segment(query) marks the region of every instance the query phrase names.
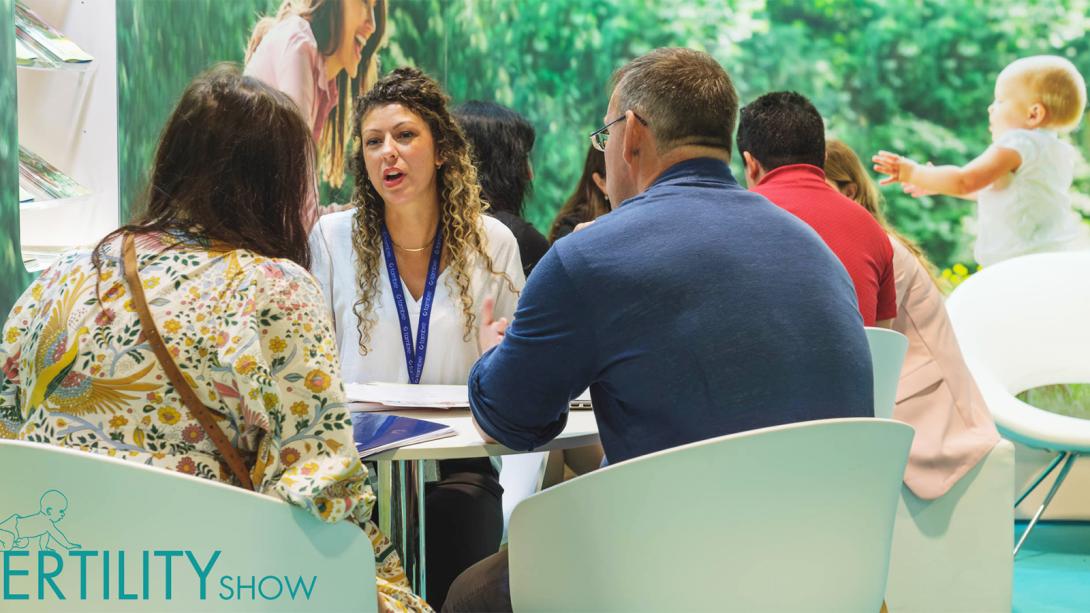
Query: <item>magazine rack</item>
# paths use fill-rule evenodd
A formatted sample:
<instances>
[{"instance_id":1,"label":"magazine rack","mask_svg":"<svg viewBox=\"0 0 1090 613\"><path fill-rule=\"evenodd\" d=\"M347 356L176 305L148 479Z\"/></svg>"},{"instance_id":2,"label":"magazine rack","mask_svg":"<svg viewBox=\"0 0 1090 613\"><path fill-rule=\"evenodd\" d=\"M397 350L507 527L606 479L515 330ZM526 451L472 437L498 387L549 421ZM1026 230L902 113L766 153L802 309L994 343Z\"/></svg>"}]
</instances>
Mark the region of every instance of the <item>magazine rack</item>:
<instances>
[{"instance_id":1,"label":"magazine rack","mask_svg":"<svg viewBox=\"0 0 1090 613\"><path fill-rule=\"evenodd\" d=\"M24 6L78 45L93 61L60 62L24 31L17 33L18 140L20 147L40 157L75 182L52 192L20 177L21 191L36 197L31 202L20 202L19 244L11 248L21 253L27 272L44 270L59 253L78 246L91 245L118 225L118 184L116 40L115 0L97 0L91 4L76 0L18 0ZM15 8L15 26L23 22ZM35 166L23 163L21 171ZM27 55L36 56L28 62Z\"/></svg>"}]
</instances>

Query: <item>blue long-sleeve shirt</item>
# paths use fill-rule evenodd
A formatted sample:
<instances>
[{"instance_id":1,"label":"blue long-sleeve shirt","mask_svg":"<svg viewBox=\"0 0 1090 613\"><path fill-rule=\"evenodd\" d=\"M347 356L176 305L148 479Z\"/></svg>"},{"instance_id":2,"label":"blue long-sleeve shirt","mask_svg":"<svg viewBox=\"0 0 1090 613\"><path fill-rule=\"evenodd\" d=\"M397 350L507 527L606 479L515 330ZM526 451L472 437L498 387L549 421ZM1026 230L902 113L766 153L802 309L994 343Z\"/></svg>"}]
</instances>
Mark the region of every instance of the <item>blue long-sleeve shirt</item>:
<instances>
[{"instance_id":1,"label":"blue long-sleeve shirt","mask_svg":"<svg viewBox=\"0 0 1090 613\"><path fill-rule=\"evenodd\" d=\"M544 444L561 432L566 422L569 400L589 386L602 443L611 462L719 435L804 420L874 415L869 351L851 280L840 262L813 230L794 216L738 185L725 162L696 158L670 167L647 190L589 227L558 241L537 265L521 295L515 317L502 343L479 359L469 375L470 406L482 430L510 448L528 450Z\"/></svg>"}]
</instances>

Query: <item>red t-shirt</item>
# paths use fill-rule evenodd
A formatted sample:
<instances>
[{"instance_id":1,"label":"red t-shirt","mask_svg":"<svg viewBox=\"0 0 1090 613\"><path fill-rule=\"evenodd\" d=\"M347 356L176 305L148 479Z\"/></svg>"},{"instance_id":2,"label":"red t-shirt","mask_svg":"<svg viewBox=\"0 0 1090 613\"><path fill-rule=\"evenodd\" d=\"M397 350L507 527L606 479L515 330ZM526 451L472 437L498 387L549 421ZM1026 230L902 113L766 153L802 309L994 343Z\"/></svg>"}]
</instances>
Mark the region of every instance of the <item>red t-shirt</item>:
<instances>
[{"instance_id":1,"label":"red t-shirt","mask_svg":"<svg viewBox=\"0 0 1090 613\"><path fill-rule=\"evenodd\" d=\"M775 204L800 218L815 230L844 265L854 284L860 311L866 326L873 326L877 321L895 318L897 313L892 248L886 232L863 207L828 185L822 169L808 164L796 164L779 167L766 174L752 191L762 195Z\"/></svg>"}]
</instances>

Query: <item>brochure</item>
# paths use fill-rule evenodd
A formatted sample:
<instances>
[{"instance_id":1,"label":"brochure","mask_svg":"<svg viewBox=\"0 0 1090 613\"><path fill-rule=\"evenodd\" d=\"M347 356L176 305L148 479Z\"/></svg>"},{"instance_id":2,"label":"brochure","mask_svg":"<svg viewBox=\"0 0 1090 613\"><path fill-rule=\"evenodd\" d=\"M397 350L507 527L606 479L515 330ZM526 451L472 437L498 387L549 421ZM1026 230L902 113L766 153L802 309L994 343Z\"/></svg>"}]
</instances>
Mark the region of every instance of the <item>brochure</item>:
<instances>
[{"instance_id":1,"label":"brochure","mask_svg":"<svg viewBox=\"0 0 1090 613\"><path fill-rule=\"evenodd\" d=\"M85 52L77 45L47 23L43 19L20 2L16 2L15 9L15 24L17 32L23 34L59 61L66 63L84 63L93 61L93 57Z\"/></svg>"},{"instance_id":2,"label":"brochure","mask_svg":"<svg viewBox=\"0 0 1090 613\"><path fill-rule=\"evenodd\" d=\"M353 412L351 416L353 424L353 435L360 459L388 450L456 435L452 427L439 423L384 413L384 414Z\"/></svg>"},{"instance_id":3,"label":"brochure","mask_svg":"<svg viewBox=\"0 0 1090 613\"><path fill-rule=\"evenodd\" d=\"M19 188L19 203L33 202L35 198L34 194L29 191L20 183Z\"/></svg>"},{"instance_id":4,"label":"brochure","mask_svg":"<svg viewBox=\"0 0 1090 613\"><path fill-rule=\"evenodd\" d=\"M31 47L24 43L18 37L15 40L17 66L36 66L40 61L40 57Z\"/></svg>"},{"instance_id":5,"label":"brochure","mask_svg":"<svg viewBox=\"0 0 1090 613\"><path fill-rule=\"evenodd\" d=\"M19 150L19 166L21 179L27 183L29 187L36 189L49 198L56 199L71 198L91 194L89 190L66 175L44 159L20 145Z\"/></svg>"}]
</instances>

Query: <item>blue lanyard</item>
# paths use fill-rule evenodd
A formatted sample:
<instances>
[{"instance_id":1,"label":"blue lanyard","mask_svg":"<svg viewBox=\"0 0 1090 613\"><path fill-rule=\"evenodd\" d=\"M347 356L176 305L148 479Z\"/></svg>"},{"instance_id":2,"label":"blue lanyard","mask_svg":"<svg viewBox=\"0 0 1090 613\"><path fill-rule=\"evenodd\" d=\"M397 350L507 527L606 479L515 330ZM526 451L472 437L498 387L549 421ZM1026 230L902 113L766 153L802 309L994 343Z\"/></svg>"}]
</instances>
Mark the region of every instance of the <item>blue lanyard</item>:
<instances>
[{"instance_id":1,"label":"blue lanyard","mask_svg":"<svg viewBox=\"0 0 1090 613\"><path fill-rule=\"evenodd\" d=\"M412 333L405 297L400 278L390 236L384 223L381 232L388 275L397 310L410 383L419 384L424 366L431 309L437 285L442 247L442 238L441 231L437 229L423 293L418 325L416 348L413 350Z\"/></svg>"}]
</instances>

